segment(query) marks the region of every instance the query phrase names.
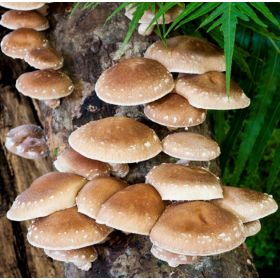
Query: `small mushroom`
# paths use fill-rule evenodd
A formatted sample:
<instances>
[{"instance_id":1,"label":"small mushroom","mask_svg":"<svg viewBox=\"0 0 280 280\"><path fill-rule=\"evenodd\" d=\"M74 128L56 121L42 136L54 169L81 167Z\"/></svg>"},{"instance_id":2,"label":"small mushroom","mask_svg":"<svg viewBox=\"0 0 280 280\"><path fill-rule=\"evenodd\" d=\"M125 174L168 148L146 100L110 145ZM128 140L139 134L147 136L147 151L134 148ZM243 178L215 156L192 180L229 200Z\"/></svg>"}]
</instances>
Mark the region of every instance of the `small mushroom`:
<instances>
[{"instance_id":1,"label":"small mushroom","mask_svg":"<svg viewBox=\"0 0 280 280\"><path fill-rule=\"evenodd\" d=\"M122 231L144 235L148 235L151 229L163 211L164 209L164 205L158 192L151 186L147 184L134 184L119 191L112 196L102 205L100 210L97 215L96 221L98 222Z\"/></svg>"},{"instance_id":2,"label":"small mushroom","mask_svg":"<svg viewBox=\"0 0 280 280\"><path fill-rule=\"evenodd\" d=\"M5 147L12 153L27 159L36 159L46 157L48 153L48 148L45 137L44 132L39 126L30 124L26 124L14 128L9 131L6 137L5 143Z\"/></svg>"},{"instance_id":3,"label":"small mushroom","mask_svg":"<svg viewBox=\"0 0 280 280\"><path fill-rule=\"evenodd\" d=\"M110 117L90 122L71 133L68 140L71 147L76 151L86 157L93 159L111 163L130 163L143 161L152 158L161 152L162 149L160 141L158 137L154 131L145 125L133 119L126 117Z\"/></svg>"},{"instance_id":4,"label":"small mushroom","mask_svg":"<svg viewBox=\"0 0 280 280\"><path fill-rule=\"evenodd\" d=\"M163 152L173 157L185 160L194 161L207 161L212 160L216 158L220 155L220 149L218 144L213 140L203 135L195 133L187 132L176 132L165 137L162 141L163 148Z\"/></svg>"},{"instance_id":5,"label":"small mushroom","mask_svg":"<svg viewBox=\"0 0 280 280\"><path fill-rule=\"evenodd\" d=\"M84 177L88 180L92 180L98 177L109 176L110 174L110 167L108 164L98 161L87 158L81 155L72 149L67 147L57 158L55 162L54 160L54 165L57 170L61 172L68 172L76 174Z\"/></svg>"},{"instance_id":6,"label":"small mushroom","mask_svg":"<svg viewBox=\"0 0 280 280\"><path fill-rule=\"evenodd\" d=\"M7 218L11 220L20 221L43 217L62 209L73 207L77 203L75 201L77 194L86 182L85 179L77 175L68 173L50 172L36 179L31 185L31 186L19 195L17 197L9 211L7 213Z\"/></svg>"},{"instance_id":7,"label":"small mushroom","mask_svg":"<svg viewBox=\"0 0 280 280\"><path fill-rule=\"evenodd\" d=\"M166 45L163 41L158 41L152 44L146 51L144 57L152 59L159 61L163 65L171 72L185 73L194 74L200 74L205 73L211 71L219 71L221 72L226 70L225 63L225 58L222 50L221 50L211 43L204 39L195 37L187 36L175 36L177 37L170 38L166 40Z\"/></svg>"},{"instance_id":8,"label":"small mushroom","mask_svg":"<svg viewBox=\"0 0 280 280\"><path fill-rule=\"evenodd\" d=\"M215 175L208 171L202 168L193 166L185 166L177 164L169 163L164 163L160 165L155 167L150 170L146 177L146 183L150 184L155 187L160 194L163 200L175 200L179 201L184 200L208 200L215 199L223 197L222 189L219 180Z\"/></svg>"},{"instance_id":9,"label":"small mushroom","mask_svg":"<svg viewBox=\"0 0 280 280\"><path fill-rule=\"evenodd\" d=\"M78 209L78 213L79 212L88 216L91 218L96 219L98 211L100 210L102 204L117 192L121 190L127 186L126 183L118 179L110 177L105 177L103 178L97 178L87 183L82 189L79 193L76 199Z\"/></svg>"},{"instance_id":10,"label":"small mushroom","mask_svg":"<svg viewBox=\"0 0 280 280\"><path fill-rule=\"evenodd\" d=\"M111 170L111 174L116 177L122 178L126 177L129 172L130 168L129 170L129 165L127 164L121 164L113 163L109 163Z\"/></svg>"},{"instance_id":11,"label":"small mushroom","mask_svg":"<svg viewBox=\"0 0 280 280\"><path fill-rule=\"evenodd\" d=\"M92 267L92 262L93 262L97 259L98 255L96 249L92 246L88 247L86 247L78 249L70 250L49 250L45 249L44 251L46 255L55 260L60 261L67 263L73 263L78 268L82 270L87 271Z\"/></svg>"},{"instance_id":12,"label":"small mushroom","mask_svg":"<svg viewBox=\"0 0 280 280\"><path fill-rule=\"evenodd\" d=\"M1 18L0 24L5 27L9 29L15 30L21 28L30 28L38 31L42 31L47 29L49 28L49 24L48 20L44 16L39 13L35 11L19 11L11 10L4 13Z\"/></svg>"},{"instance_id":13,"label":"small mushroom","mask_svg":"<svg viewBox=\"0 0 280 280\"><path fill-rule=\"evenodd\" d=\"M8 9L17 10L29 11L30 10L38 9L45 5L45 3L41 2L1 2L0 5L1 6Z\"/></svg>"},{"instance_id":14,"label":"small mushroom","mask_svg":"<svg viewBox=\"0 0 280 280\"><path fill-rule=\"evenodd\" d=\"M255 235L261 230L261 224L259 220L254 220L256 221L247 222L249 223L244 223L245 232L247 237Z\"/></svg>"},{"instance_id":15,"label":"small mushroom","mask_svg":"<svg viewBox=\"0 0 280 280\"><path fill-rule=\"evenodd\" d=\"M27 239L32 246L50 250L70 250L82 248L103 242L112 231L112 229L106 226L98 224L93 220L82 214L78 213L76 207L72 207L64 210L58 211L46 217L36 219L28 229Z\"/></svg>"},{"instance_id":16,"label":"small mushroom","mask_svg":"<svg viewBox=\"0 0 280 280\"><path fill-rule=\"evenodd\" d=\"M176 92L184 97L188 99L189 103L193 106L197 108L219 110L224 110L239 109L247 107L250 105L250 100L245 94L241 88L231 79L230 92L227 96L226 89L226 79L225 74L218 72L213 71L200 75L186 75L179 78L176 83Z\"/></svg>"},{"instance_id":17,"label":"small mushroom","mask_svg":"<svg viewBox=\"0 0 280 280\"><path fill-rule=\"evenodd\" d=\"M173 90L174 84L173 78L172 76L163 65L154 60L136 57L133 58L123 59L117 64L103 72L97 81L95 88L96 94L101 100L111 104L126 106L139 105L151 102L161 98Z\"/></svg>"}]
</instances>

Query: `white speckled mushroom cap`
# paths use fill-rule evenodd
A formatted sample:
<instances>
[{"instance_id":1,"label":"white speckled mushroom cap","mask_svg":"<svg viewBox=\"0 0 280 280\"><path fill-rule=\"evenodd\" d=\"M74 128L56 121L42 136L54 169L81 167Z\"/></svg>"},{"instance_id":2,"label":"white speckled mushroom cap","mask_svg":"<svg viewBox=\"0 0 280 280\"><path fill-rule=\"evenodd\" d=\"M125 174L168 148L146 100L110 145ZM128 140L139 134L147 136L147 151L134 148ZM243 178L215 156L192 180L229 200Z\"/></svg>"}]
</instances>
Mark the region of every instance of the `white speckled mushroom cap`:
<instances>
[{"instance_id":1,"label":"white speckled mushroom cap","mask_svg":"<svg viewBox=\"0 0 280 280\"><path fill-rule=\"evenodd\" d=\"M254 190L243 188L223 186L223 191L224 197L223 199L212 201L216 204L230 211L236 215L245 223L260 219L273 213L277 211L278 207L276 202L271 195L264 193L258 192Z\"/></svg>"},{"instance_id":2,"label":"white speckled mushroom cap","mask_svg":"<svg viewBox=\"0 0 280 280\"><path fill-rule=\"evenodd\" d=\"M127 186L126 183L118 179L110 177L106 177L102 178L97 178L87 183L82 189L79 193L76 199L78 210L78 212L82 213L92 218L96 219L98 211L100 210L102 204L117 192L121 190Z\"/></svg>"},{"instance_id":3,"label":"white speckled mushroom cap","mask_svg":"<svg viewBox=\"0 0 280 280\"><path fill-rule=\"evenodd\" d=\"M49 27L49 23L46 17L35 11L19 11L11 10L4 13L1 18L0 24L5 27L9 29L15 30L21 28L29 28L34 29L38 31L42 31L48 29Z\"/></svg>"},{"instance_id":4,"label":"white speckled mushroom cap","mask_svg":"<svg viewBox=\"0 0 280 280\"><path fill-rule=\"evenodd\" d=\"M173 157L186 160L195 161L207 161L212 160L216 158L220 155L220 149L218 144L213 140L203 135L195 133L187 132L178 132L171 134L167 135L162 141L163 148L163 152Z\"/></svg>"},{"instance_id":5,"label":"white speckled mushroom cap","mask_svg":"<svg viewBox=\"0 0 280 280\"><path fill-rule=\"evenodd\" d=\"M245 223L244 224L245 232L247 237L255 235L261 230L261 224L259 220L256 220L251 222Z\"/></svg>"},{"instance_id":6,"label":"white speckled mushroom cap","mask_svg":"<svg viewBox=\"0 0 280 280\"><path fill-rule=\"evenodd\" d=\"M7 213L7 218L11 220L19 221L32 219L46 216L56 211L71 207L72 207L76 204L75 199L78 192L86 182L85 178L72 174L68 173L50 172L38 178L32 183L30 187L23 192L17 197L9 211Z\"/></svg>"},{"instance_id":7,"label":"white speckled mushroom cap","mask_svg":"<svg viewBox=\"0 0 280 280\"><path fill-rule=\"evenodd\" d=\"M188 101L183 97L175 93L171 93L158 100L151 103L145 105L144 110L145 115L151 120L156 123L169 127L189 127L198 125L204 122L206 115L206 111L201 109L196 108L190 105Z\"/></svg>"},{"instance_id":8,"label":"white speckled mushroom cap","mask_svg":"<svg viewBox=\"0 0 280 280\"><path fill-rule=\"evenodd\" d=\"M134 58L124 59L115 65L103 72L97 81L95 88L97 96L102 100L110 104L127 106L144 104L158 99L170 93L174 86L173 76L168 72L166 68L158 62L154 60L136 57Z\"/></svg>"},{"instance_id":9,"label":"white speckled mushroom cap","mask_svg":"<svg viewBox=\"0 0 280 280\"><path fill-rule=\"evenodd\" d=\"M188 99L189 103L193 106L198 108L218 110L222 110L239 109L247 107L250 105L250 99L246 96L241 88L231 79L230 92L229 97L226 92L226 79L224 74L219 72L209 72L201 75L186 75L179 78L176 83L176 92L181 95Z\"/></svg>"},{"instance_id":10,"label":"white speckled mushroom cap","mask_svg":"<svg viewBox=\"0 0 280 280\"><path fill-rule=\"evenodd\" d=\"M245 236L243 222L230 212L218 206L208 202L196 201L194 202L187 202L168 206L161 216L153 228L150 234L150 238L153 244L159 247L174 253L193 256L206 256L220 254L231 250L242 244L245 240Z\"/></svg>"},{"instance_id":11,"label":"white speckled mushroom cap","mask_svg":"<svg viewBox=\"0 0 280 280\"><path fill-rule=\"evenodd\" d=\"M97 259L98 255L97 252L93 246L89 246L91 247L86 247L78 249L70 250L50 250L44 249L45 254L55 260L62 261L68 263L72 263L80 269L86 271L88 271L91 267L93 262Z\"/></svg>"},{"instance_id":12,"label":"white speckled mushroom cap","mask_svg":"<svg viewBox=\"0 0 280 280\"><path fill-rule=\"evenodd\" d=\"M86 157L106 162L115 163L129 163L138 162L150 159L160 153L162 149L160 140L154 131L145 125L133 119L125 117L109 117L99 120L90 122L71 133L68 140L71 147L79 153Z\"/></svg>"},{"instance_id":13,"label":"white speckled mushroom cap","mask_svg":"<svg viewBox=\"0 0 280 280\"><path fill-rule=\"evenodd\" d=\"M0 6L1 6L8 9L19 10L32 10L41 8L46 3L40 2L0 2Z\"/></svg>"},{"instance_id":14,"label":"white speckled mushroom cap","mask_svg":"<svg viewBox=\"0 0 280 280\"><path fill-rule=\"evenodd\" d=\"M37 69L43 70L46 69L51 69L55 70L60 69L63 65L64 58L55 50L52 48L36 48L38 49L33 49L27 52L25 56L24 55L24 60L31 66Z\"/></svg>"},{"instance_id":15,"label":"white speckled mushroom cap","mask_svg":"<svg viewBox=\"0 0 280 280\"><path fill-rule=\"evenodd\" d=\"M68 172L76 174L86 178L88 180L92 180L98 177L106 176L110 176L110 166L106 163L90 159L83 156L72 149L71 148L67 148L60 154L54 162L54 165L57 170L61 172Z\"/></svg>"},{"instance_id":16,"label":"white speckled mushroom cap","mask_svg":"<svg viewBox=\"0 0 280 280\"><path fill-rule=\"evenodd\" d=\"M50 70L39 70L31 72L22 74L16 81L16 87L18 91L27 96L41 100L45 100L56 99L70 95L74 91L74 86L70 78L64 73L58 71Z\"/></svg>"},{"instance_id":17,"label":"white speckled mushroom cap","mask_svg":"<svg viewBox=\"0 0 280 280\"><path fill-rule=\"evenodd\" d=\"M163 200L207 200L219 198L223 197L222 189L219 180L215 175L208 171L202 168L193 166L187 166L176 164L168 163L164 163L160 165L153 168L149 172L146 177L146 182L151 185L155 187L160 194Z\"/></svg>"},{"instance_id":18,"label":"white speckled mushroom cap","mask_svg":"<svg viewBox=\"0 0 280 280\"><path fill-rule=\"evenodd\" d=\"M104 203L98 213L96 221L106 225L126 232L144 235L148 235L151 229L163 211L164 209L164 205L158 192L151 186L147 184L136 184L125 188L122 190L116 193Z\"/></svg>"},{"instance_id":19,"label":"white speckled mushroom cap","mask_svg":"<svg viewBox=\"0 0 280 280\"><path fill-rule=\"evenodd\" d=\"M166 47L162 41L158 41L152 44L146 51L144 56L147 58L154 59L158 61L162 64L171 72L187 73L198 74L204 73L210 71L225 71L225 60L223 52L217 47L206 40L200 38L188 36L175 36L177 37L169 38L166 43L167 45Z\"/></svg>"},{"instance_id":20,"label":"white speckled mushroom cap","mask_svg":"<svg viewBox=\"0 0 280 280\"><path fill-rule=\"evenodd\" d=\"M48 41L43 34L33 29L27 28L20 28L9 33L5 36L3 38L1 42L1 51L6 55L13 58L19 58L23 59L27 51L36 48L44 47L48 46Z\"/></svg>"},{"instance_id":21,"label":"white speckled mushroom cap","mask_svg":"<svg viewBox=\"0 0 280 280\"><path fill-rule=\"evenodd\" d=\"M46 217L36 219L28 229L27 238L30 244L36 247L52 250L71 250L85 247L100 243L105 240L112 231L112 229L106 226L98 224L93 220L82 214L78 213L76 207L72 207L64 210L58 211Z\"/></svg>"}]
</instances>

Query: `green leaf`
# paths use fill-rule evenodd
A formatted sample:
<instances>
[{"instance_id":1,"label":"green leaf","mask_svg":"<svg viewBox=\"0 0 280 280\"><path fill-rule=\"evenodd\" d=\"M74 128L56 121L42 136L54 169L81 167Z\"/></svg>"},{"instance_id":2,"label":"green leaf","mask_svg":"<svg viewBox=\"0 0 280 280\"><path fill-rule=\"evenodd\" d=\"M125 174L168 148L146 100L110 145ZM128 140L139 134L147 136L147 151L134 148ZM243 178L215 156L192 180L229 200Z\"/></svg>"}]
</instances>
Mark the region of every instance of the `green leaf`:
<instances>
[{"instance_id":1,"label":"green leaf","mask_svg":"<svg viewBox=\"0 0 280 280\"><path fill-rule=\"evenodd\" d=\"M270 170L270 172L267 180L266 189L267 192L270 193L272 192L273 186L275 182L277 179L278 175L280 171L280 143L274 153L275 154Z\"/></svg>"}]
</instances>

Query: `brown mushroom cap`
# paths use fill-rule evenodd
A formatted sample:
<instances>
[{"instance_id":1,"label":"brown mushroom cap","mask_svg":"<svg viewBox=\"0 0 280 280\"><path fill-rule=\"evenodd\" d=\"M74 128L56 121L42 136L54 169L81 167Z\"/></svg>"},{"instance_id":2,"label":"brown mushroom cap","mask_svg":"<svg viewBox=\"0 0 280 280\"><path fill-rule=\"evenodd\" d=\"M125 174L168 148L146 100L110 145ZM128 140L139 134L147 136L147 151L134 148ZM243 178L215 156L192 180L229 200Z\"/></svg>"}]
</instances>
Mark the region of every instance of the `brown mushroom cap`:
<instances>
[{"instance_id":1,"label":"brown mushroom cap","mask_svg":"<svg viewBox=\"0 0 280 280\"><path fill-rule=\"evenodd\" d=\"M76 207L72 207L64 210L58 211L46 217L36 219L28 229L27 238L30 244L36 247L52 250L71 250L85 247L100 243L105 240L112 231L112 229L97 223L93 220L82 214L78 213Z\"/></svg>"},{"instance_id":2,"label":"brown mushroom cap","mask_svg":"<svg viewBox=\"0 0 280 280\"><path fill-rule=\"evenodd\" d=\"M250 99L246 96L241 88L231 79L230 92L229 97L226 92L226 79L224 74L219 72L209 72L201 75L186 75L179 78L176 83L176 92L186 98L187 98L190 104L195 107L205 109L223 110L238 109L248 107L250 104Z\"/></svg>"},{"instance_id":3,"label":"brown mushroom cap","mask_svg":"<svg viewBox=\"0 0 280 280\"><path fill-rule=\"evenodd\" d=\"M153 228L150 234L150 238L153 244L159 247L174 253L195 256L204 256L220 254L231 250L237 247L245 241L244 227L241 221L234 215L230 212L218 206L208 202L196 201L172 205L168 206L159 219Z\"/></svg>"},{"instance_id":4,"label":"brown mushroom cap","mask_svg":"<svg viewBox=\"0 0 280 280\"><path fill-rule=\"evenodd\" d=\"M48 148L45 137L44 132L42 128L36 125L29 124L25 124L14 128L9 131L6 137L5 144L6 148L11 152L15 154L24 158L31 159L36 159L41 158L47 156L48 152Z\"/></svg>"},{"instance_id":5,"label":"brown mushroom cap","mask_svg":"<svg viewBox=\"0 0 280 280\"><path fill-rule=\"evenodd\" d=\"M129 163L143 161L153 157L160 153L162 149L160 141L154 131L145 125L133 119L125 117L110 117L90 122L71 133L68 140L71 147L79 153L89 158L112 163Z\"/></svg>"},{"instance_id":6,"label":"brown mushroom cap","mask_svg":"<svg viewBox=\"0 0 280 280\"><path fill-rule=\"evenodd\" d=\"M76 204L75 198L78 192L86 182L84 178L73 174L68 173L50 172L36 179L31 185L31 186L19 195L17 197L7 214L8 219L18 221L27 220L46 216L56 211L72 207Z\"/></svg>"},{"instance_id":7,"label":"brown mushroom cap","mask_svg":"<svg viewBox=\"0 0 280 280\"><path fill-rule=\"evenodd\" d=\"M244 225L246 236L247 237L255 235L261 230L261 224L259 220L256 220L251 222L245 223L244 224Z\"/></svg>"},{"instance_id":8,"label":"brown mushroom cap","mask_svg":"<svg viewBox=\"0 0 280 280\"><path fill-rule=\"evenodd\" d=\"M11 10L4 13L1 18L0 24L5 27L9 29L15 30L21 28L29 28L34 29L38 31L42 31L45 30L49 28L49 24L47 18L35 11L19 11Z\"/></svg>"},{"instance_id":9,"label":"brown mushroom cap","mask_svg":"<svg viewBox=\"0 0 280 280\"><path fill-rule=\"evenodd\" d=\"M110 176L110 166L106 163L90 159L83 156L78 153L70 148L66 148L57 158L55 162L54 160L54 165L57 170L61 172L68 172L76 174L86 178L88 180L92 180L98 177L105 176Z\"/></svg>"},{"instance_id":10,"label":"brown mushroom cap","mask_svg":"<svg viewBox=\"0 0 280 280\"><path fill-rule=\"evenodd\" d=\"M24 57L24 60L31 66L37 69L43 70L46 69L52 69L56 70L62 68L64 59L63 58L57 51L52 48L47 47L49 48L39 48L28 51Z\"/></svg>"},{"instance_id":11,"label":"brown mushroom cap","mask_svg":"<svg viewBox=\"0 0 280 280\"><path fill-rule=\"evenodd\" d=\"M173 157L187 160L198 161L208 161L214 159L220 155L220 149L218 144L213 140L203 135L195 133L187 132L177 132L172 134L167 135L162 141L163 148L163 152Z\"/></svg>"},{"instance_id":12,"label":"brown mushroom cap","mask_svg":"<svg viewBox=\"0 0 280 280\"><path fill-rule=\"evenodd\" d=\"M148 235L151 229L161 214L164 209L164 205L158 192L151 186L147 184L134 184L116 193L103 204L97 216L97 222L108 225L109 226L126 232L144 235Z\"/></svg>"},{"instance_id":13,"label":"brown mushroom cap","mask_svg":"<svg viewBox=\"0 0 280 280\"><path fill-rule=\"evenodd\" d=\"M118 179L110 177L105 178L97 178L92 181L88 182L82 189L79 193L76 199L78 209L78 213L79 212L88 216L92 218L96 219L98 211L100 210L102 204L117 192L121 190L127 186L126 183Z\"/></svg>"},{"instance_id":14,"label":"brown mushroom cap","mask_svg":"<svg viewBox=\"0 0 280 280\"><path fill-rule=\"evenodd\" d=\"M166 68L156 61L149 59L134 57L136 58L123 59L119 63L104 71L97 81L95 88L97 96L102 100L110 104L121 105L135 105L144 104L158 99L170 93L174 86L173 76L168 72Z\"/></svg>"},{"instance_id":15,"label":"brown mushroom cap","mask_svg":"<svg viewBox=\"0 0 280 280\"><path fill-rule=\"evenodd\" d=\"M157 41L150 46L145 53L146 58L154 59L158 61L162 64L171 72L187 73L198 74L204 73L210 71L225 71L225 60L223 52L214 45L204 39L188 36L177 36L167 40L166 45L161 41Z\"/></svg>"},{"instance_id":16,"label":"brown mushroom cap","mask_svg":"<svg viewBox=\"0 0 280 280\"><path fill-rule=\"evenodd\" d=\"M63 97L70 95L74 91L74 86L70 78L64 73L58 71L50 70L38 70L31 72L22 74L16 81L16 87L18 91L27 96L38 99L43 100L57 99Z\"/></svg>"},{"instance_id":17,"label":"brown mushroom cap","mask_svg":"<svg viewBox=\"0 0 280 280\"><path fill-rule=\"evenodd\" d=\"M145 105L144 110L145 115L151 120L156 123L169 127L189 127L198 125L204 122L206 115L206 111L204 110L195 108L189 104L189 102L183 97L175 93L171 93L166 96L158 100L151 103Z\"/></svg>"},{"instance_id":18,"label":"brown mushroom cap","mask_svg":"<svg viewBox=\"0 0 280 280\"><path fill-rule=\"evenodd\" d=\"M19 58L23 59L26 53L27 52L32 49L36 48L45 47L48 45L48 41L43 34L33 29L27 28L21 28L11 32L5 36L3 38L1 42L1 51L6 55L13 58Z\"/></svg>"},{"instance_id":19,"label":"brown mushroom cap","mask_svg":"<svg viewBox=\"0 0 280 280\"><path fill-rule=\"evenodd\" d=\"M0 5L1 6L8 9L19 10L23 10L25 11L37 9L41 8L46 3L38 2L1 2Z\"/></svg>"},{"instance_id":20,"label":"brown mushroom cap","mask_svg":"<svg viewBox=\"0 0 280 280\"><path fill-rule=\"evenodd\" d=\"M157 166L150 170L146 177L146 182L151 185L155 187L160 194L163 200L208 200L223 197L222 189L219 180L215 175L208 171L202 168L193 166L185 166L177 164L168 163L164 163L158 166Z\"/></svg>"},{"instance_id":21,"label":"brown mushroom cap","mask_svg":"<svg viewBox=\"0 0 280 280\"><path fill-rule=\"evenodd\" d=\"M265 193L258 192L254 190L243 188L223 186L223 191L224 197L223 199L212 201L216 204L224 208L233 213L237 216L245 223L260 219L273 213L277 211L278 207L276 201L272 197L272 196Z\"/></svg>"},{"instance_id":22,"label":"brown mushroom cap","mask_svg":"<svg viewBox=\"0 0 280 280\"><path fill-rule=\"evenodd\" d=\"M57 261L62 261L68 263L72 263L80 269L83 270L87 271L91 268L92 264L90 264L96 260L98 256L97 252L93 246L89 246L91 247L86 247L78 249L70 250L49 250L45 249L44 251L46 255Z\"/></svg>"}]
</instances>

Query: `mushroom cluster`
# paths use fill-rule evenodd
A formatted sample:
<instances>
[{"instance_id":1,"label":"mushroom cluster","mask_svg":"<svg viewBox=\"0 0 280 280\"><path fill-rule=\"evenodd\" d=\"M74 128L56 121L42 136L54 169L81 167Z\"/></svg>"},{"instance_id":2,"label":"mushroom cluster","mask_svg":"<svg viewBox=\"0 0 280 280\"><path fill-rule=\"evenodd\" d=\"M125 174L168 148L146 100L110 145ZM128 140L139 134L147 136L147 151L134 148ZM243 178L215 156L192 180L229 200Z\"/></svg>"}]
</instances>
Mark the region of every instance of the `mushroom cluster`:
<instances>
[{"instance_id":1,"label":"mushroom cluster","mask_svg":"<svg viewBox=\"0 0 280 280\"><path fill-rule=\"evenodd\" d=\"M137 120L124 116L113 116L89 122L73 131L68 138L69 146L57 156L53 166L60 172L51 172L35 180L29 188L18 196L7 214L8 219L18 221L33 219L27 235L29 243L44 250L47 255L57 260L74 263L81 269L88 270L98 254L92 245L105 243L113 230L149 236L152 244L151 252L155 257L167 262L171 266L191 263L205 256L215 255L232 250L242 244L248 236L256 234L260 229L259 219L276 211L278 206L271 196L251 190L223 186L219 178L205 168L186 164L186 161L210 161L220 156L220 148L214 140L200 134L184 131L189 127L198 125L204 122L207 109L233 109L247 107L251 101L233 81L230 96L226 95L224 71L225 67L224 55L217 47L202 39L185 36L179 36L167 40L167 47L159 41L150 46L143 57L136 57L124 59L102 73L95 85L96 94L103 102L123 106L143 106L146 117L152 121L173 130L179 130L171 133L161 140L154 130ZM163 163L152 168L146 176L146 182L129 185L123 180L129 171L129 164L148 160L155 157L162 152L181 160L180 163ZM47 72L24 74L17 83L18 87L23 88L31 94L35 94L33 87L41 85L36 80L37 75L42 80L49 75L55 81L58 74L52 70L43 70ZM66 92L67 87L58 82L61 91ZM182 73L175 81L172 72Z\"/></svg>"}]
</instances>

